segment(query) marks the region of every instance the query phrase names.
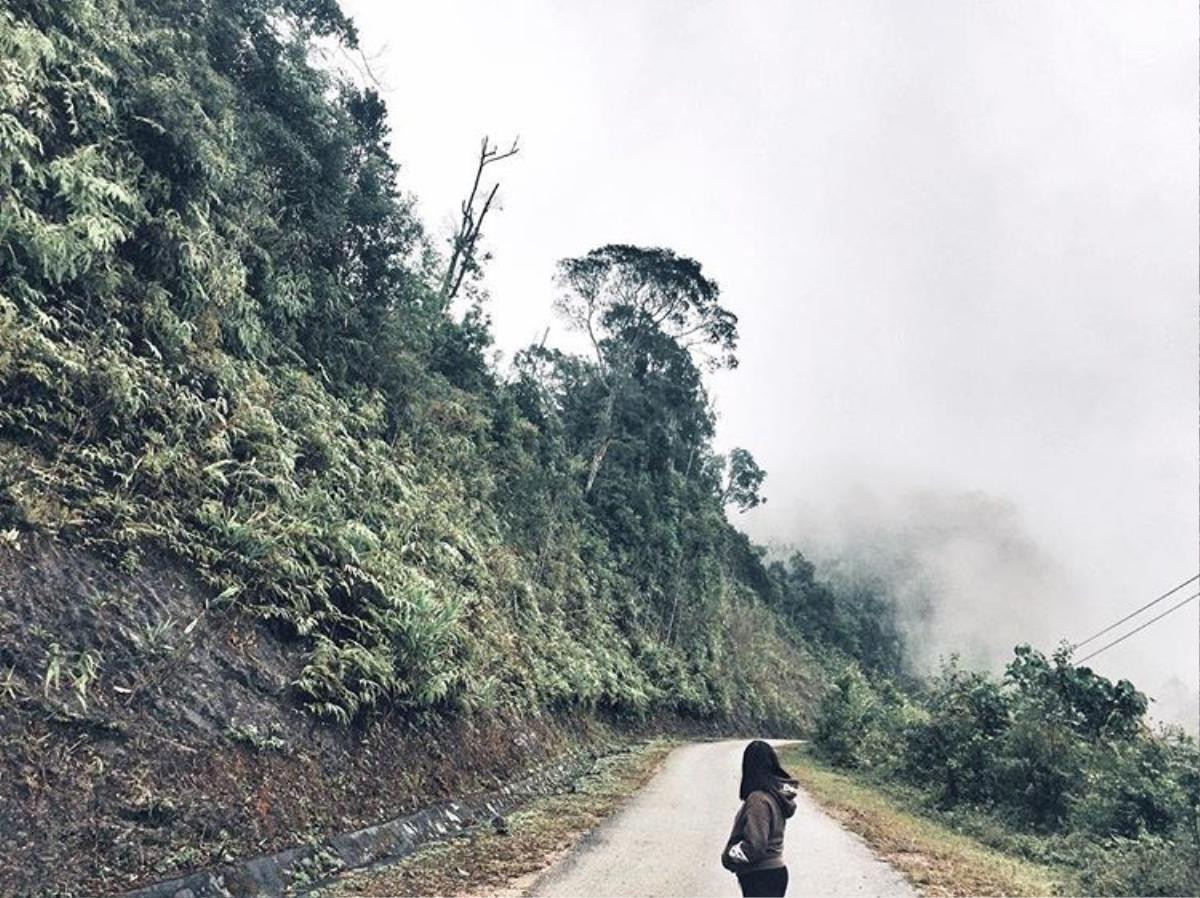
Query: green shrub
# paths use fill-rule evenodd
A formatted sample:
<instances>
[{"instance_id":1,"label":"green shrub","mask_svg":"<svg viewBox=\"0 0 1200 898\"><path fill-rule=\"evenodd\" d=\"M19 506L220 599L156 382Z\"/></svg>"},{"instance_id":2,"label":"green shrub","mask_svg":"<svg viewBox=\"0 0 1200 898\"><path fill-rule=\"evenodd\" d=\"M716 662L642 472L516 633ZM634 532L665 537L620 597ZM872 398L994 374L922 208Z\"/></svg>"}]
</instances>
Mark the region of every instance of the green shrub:
<instances>
[{"instance_id":1,"label":"green shrub","mask_svg":"<svg viewBox=\"0 0 1200 898\"><path fill-rule=\"evenodd\" d=\"M902 766L909 777L935 790L940 800L951 805L962 801L988 803L996 797L998 743L1009 722L1009 702L999 685L985 675L959 668L955 659L951 659L929 686L922 703L928 715L908 730L903 743L905 758Z\"/></svg>"},{"instance_id":2,"label":"green shrub","mask_svg":"<svg viewBox=\"0 0 1200 898\"><path fill-rule=\"evenodd\" d=\"M1200 842L1194 830L1181 829L1168 837L1146 834L1133 838L1112 837L1091 844L1075 858L1083 894L1102 896L1187 896L1200 894Z\"/></svg>"},{"instance_id":3,"label":"green shrub","mask_svg":"<svg viewBox=\"0 0 1200 898\"><path fill-rule=\"evenodd\" d=\"M1083 783L1071 806L1071 827L1103 835L1136 838L1144 833L1159 834L1173 832L1181 826L1195 825L1196 795L1189 790L1189 777L1193 778L1200 763L1194 744L1177 734L1167 734L1160 738L1141 738L1128 741L1101 743L1093 747L1087 759Z\"/></svg>"},{"instance_id":4,"label":"green shrub","mask_svg":"<svg viewBox=\"0 0 1200 898\"><path fill-rule=\"evenodd\" d=\"M873 734L880 731L880 703L871 684L856 663L845 663L836 674L818 706L813 741L821 755L835 765L853 768L869 763L867 748Z\"/></svg>"},{"instance_id":5,"label":"green shrub","mask_svg":"<svg viewBox=\"0 0 1200 898\"><path fill-rule=\"evenodd\" d=\"M1195 741L1175 728L1152 734L1144 724L1145 699L1128 683L1111 683L1087 669L1072 670L1067 652L1058 652L1052 659L1020 646L1004 680L961 669L953 658L921 691L906 697L889 681L872 681L853 663L842 665L820 706L814 744L834 764L871 771L877 779L896 781L894 789L928 812L1000 849L1036 861L1075 868L1085 894L1197 894L1200 802L1200 758Z\"/></svg>"}]
</instances>

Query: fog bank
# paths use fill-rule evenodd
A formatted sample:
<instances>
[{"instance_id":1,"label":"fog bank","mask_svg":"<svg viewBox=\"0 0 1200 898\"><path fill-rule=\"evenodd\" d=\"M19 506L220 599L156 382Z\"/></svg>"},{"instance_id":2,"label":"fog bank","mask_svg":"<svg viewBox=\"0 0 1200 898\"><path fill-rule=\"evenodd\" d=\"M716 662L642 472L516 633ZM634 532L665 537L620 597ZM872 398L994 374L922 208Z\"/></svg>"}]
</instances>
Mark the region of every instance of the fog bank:
<instances>
[{"instance_id":1,"label":"fog bank","mask_svg":"<svg viewBox=\"0 0 1200 898\"><path fill-rule=\"evenodd\" d=\"M1028 643L1049 655L1062 642L1080 641L1113 621L1091 614L1096 604L1083 579L1072 575L1031 533L1018 507L1010 501L978 492L945 492L928 489L881 492L859 483L826 488L810 499L808 518L790 518L786 508L756 510L751 532L759 535L777 558L798 549L818 565L818 575L832 581L864 579L881 583L894 601L910 664L917 673L930 673L953 654L965 665L1001 674L1018 644ZM1152 698L1151 717L1200 731L1198 688L1178 675L1150 675L1135 678L1135 685ZM1166 602L1077 652L1077 658L1097 649L1170 605ZM1185 609L1153 626L1168 629L1184 621ZM1102 669L1104 653L1088 663L1110 676L1129 676ZM1127 641L1156 636L1149 630ZM1171 602L1189 594L1181 591Z\"/></svg>"}]
</instances>

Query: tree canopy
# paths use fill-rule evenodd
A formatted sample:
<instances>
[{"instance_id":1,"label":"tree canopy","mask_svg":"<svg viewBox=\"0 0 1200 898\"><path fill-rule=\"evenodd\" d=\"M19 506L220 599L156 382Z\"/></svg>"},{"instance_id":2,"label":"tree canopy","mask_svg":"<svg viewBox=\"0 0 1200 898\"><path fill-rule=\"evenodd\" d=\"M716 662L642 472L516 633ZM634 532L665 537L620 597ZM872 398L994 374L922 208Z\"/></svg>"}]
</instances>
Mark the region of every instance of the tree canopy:
<instances>
[{"instance_id":1,"label":"tree canopy","mask_svg":"<svg viewBox=\"0 0 1200 898\"><path fill-rule=\"evenodd\" d=\"M600 364L612 369L635 363L638 350L649 351L654 335L664 336L711 367L737 367L737 317L719 304L720 292L716 282L704 276L700 263L663 248L648 248L626 245L608 245L593 250L580 257L563 259L559 264L559 283L563 291L556 304L566 319L589 336Z\"/></svg>"}]
</instances>

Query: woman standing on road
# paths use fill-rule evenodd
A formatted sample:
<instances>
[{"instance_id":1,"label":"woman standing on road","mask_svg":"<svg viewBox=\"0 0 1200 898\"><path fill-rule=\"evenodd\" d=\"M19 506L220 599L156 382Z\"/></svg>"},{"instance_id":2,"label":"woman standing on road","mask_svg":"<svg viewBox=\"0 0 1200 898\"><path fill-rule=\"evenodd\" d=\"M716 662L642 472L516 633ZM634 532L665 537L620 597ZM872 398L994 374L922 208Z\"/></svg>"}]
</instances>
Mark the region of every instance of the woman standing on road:
<instances>
[{"instance_id":1,"label":"woman standing on road","mask_svg":"<svg viewBox=\"0 0 1200 898\"><path fill-rule=\"evenodd\" d=\"M750 743L744 751L739 796L743 803L736 816L731 834L722 854L722 865L736 874L743 896L784 896L787 887L788 872L783 859L782 850L786 822L796 810L797 783L782 767L775 749L765 741L757 740Z\"/></svg>"}]
</instances>

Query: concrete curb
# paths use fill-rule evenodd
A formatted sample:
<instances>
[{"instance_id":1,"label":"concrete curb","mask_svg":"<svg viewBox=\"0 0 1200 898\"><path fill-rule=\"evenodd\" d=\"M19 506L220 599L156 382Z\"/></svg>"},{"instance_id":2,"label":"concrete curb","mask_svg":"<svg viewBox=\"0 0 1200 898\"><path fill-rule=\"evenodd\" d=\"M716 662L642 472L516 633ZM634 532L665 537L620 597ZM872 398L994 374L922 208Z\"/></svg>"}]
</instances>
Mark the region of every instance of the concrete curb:
<instances>
[{"instance_id":1,"label":"concrete curb","mask_svg":"<svg viewBox=\"0 0 1200 898\"><path fill-rule=\"evenodd\" d=\"M440 803L417 812L362 829L328 837L324 841L205 870L119 894L119 898L282 898L308 890L341 872L398 859L431 842L467 830L480 823L486 823L527 801L563 786L587 772L599 755L581 752L543 766L521 780L472 797Z\"/></svg>"}]
</instances>

